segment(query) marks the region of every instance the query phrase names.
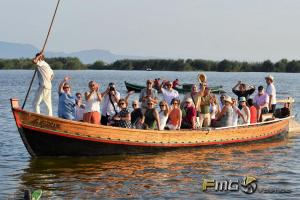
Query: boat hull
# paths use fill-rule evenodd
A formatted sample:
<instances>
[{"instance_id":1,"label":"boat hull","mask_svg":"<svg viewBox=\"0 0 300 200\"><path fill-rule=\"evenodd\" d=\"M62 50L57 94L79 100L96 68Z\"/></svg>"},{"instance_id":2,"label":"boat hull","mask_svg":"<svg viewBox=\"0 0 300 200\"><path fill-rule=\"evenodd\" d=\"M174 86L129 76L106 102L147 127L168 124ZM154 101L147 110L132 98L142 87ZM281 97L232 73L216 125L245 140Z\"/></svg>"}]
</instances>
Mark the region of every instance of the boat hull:
<instances>
[{"instance_id":1,"label":"boat hull","mask_svg":"<svg viewBox=\"0 0 300 200\"><path fill-rule=\"evenodd\" d=\"M185 148L231 144L254 142L281 137L287 135L289 123L289 118L278 120L257 125L219 129L195 130L165 131L147 130L129 129L105 126L67 120L38 114L12 107L12 109L19 132L24 144L31 156L86 156L107 155L126 154L153 153L181 148Z\"/></svg>"},{"instance_id":2,"label":"boat hull","mask_svg":"<svg viewBox=\"0 0 300 200\"><path fill-rule=\"evenodd\" d=\"M27 128L23 128L19 130L22 137L26 138L27 143L30 155L34 157L47 156L88 156L111 155L134 154L155 153L174 150L184 147L161 146L146 146L132 145L119 143L109 143L105 141L100 141L84 140L76 138L70 137L64 137L59 135L51 134L47 134L47 133L29 129ZM285 137L288 131L282 131L282 132L271 137L261 139L260 142L265 142L269 140L281 139ZM201 146L219 146L222 144L206 144L197 146L197 145L186 146L183 148L201 148ZM254 141L237 141L233 143L227 143L229 144L246 143L257 142L256 140Z\"/></svg>"}]
</instances>

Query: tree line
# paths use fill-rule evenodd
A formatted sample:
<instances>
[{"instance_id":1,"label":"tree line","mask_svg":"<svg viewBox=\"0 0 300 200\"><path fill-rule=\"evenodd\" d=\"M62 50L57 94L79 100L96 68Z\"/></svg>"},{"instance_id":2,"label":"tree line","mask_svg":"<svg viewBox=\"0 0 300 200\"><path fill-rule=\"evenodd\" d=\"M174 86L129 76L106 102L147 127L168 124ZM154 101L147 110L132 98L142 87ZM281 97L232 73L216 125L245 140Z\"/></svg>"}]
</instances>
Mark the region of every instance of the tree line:
<instances>
[{"instance_id":1,"label":"tree line","mask_svg":"<svg viewBox=\"0 0 300 200\"><path fill-rule=\"evenodd\" d=\"M115 61L115 62L108 64L101 61L97 61L92 64L83 64L78 58L72 57L67 57L65 58L60 57L56 58L47 58L46 60L53 69L58 70L85 70L89 69L98 70L144 70L149 69L162 71L208 71L231 72L288 72L293 73L300 72L300 60L296 60L288 61L286 58L274 63L269 60L262 62L243 62L226 60L219 61L215 61L199 59L154 59L134 60L128 59ZM0 69L34 69L31 59L0 59Z\"/></svg>"}]
</instances>

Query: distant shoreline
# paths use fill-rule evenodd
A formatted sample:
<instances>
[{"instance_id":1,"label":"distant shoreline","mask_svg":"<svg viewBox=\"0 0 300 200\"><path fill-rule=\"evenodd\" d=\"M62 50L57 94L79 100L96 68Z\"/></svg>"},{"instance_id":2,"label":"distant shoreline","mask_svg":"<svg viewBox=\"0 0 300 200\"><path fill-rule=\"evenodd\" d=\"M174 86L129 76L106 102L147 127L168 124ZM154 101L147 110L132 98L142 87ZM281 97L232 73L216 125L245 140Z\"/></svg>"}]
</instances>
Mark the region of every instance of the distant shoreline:
<instances>
[{"instance_id":1,"label":"distant shoreline","mask_svg":"<svg viewBox=\"0 0 300 200\"><path fill-rule=\"evenodd\" d=\"M151 71L197 71L232 72L275 72L300 73L300 60L295 60L289 61L286 59L282 59L278 62L274 63L269 60L262 62L243 62L226 60L219 61L215 61L199 59L147 59L135 60L131 59L119 60L109 64L105 63L102 61L97 61L92 64L83 64L77 57L59 57L55 58L46 58L46 60L54 70L135 70L142 71L147 69L151 69ZM35 66L30 59L23 59L0 59L0 69L11 70L31 70L35 68Z\"/></svg>"}]
</instances>

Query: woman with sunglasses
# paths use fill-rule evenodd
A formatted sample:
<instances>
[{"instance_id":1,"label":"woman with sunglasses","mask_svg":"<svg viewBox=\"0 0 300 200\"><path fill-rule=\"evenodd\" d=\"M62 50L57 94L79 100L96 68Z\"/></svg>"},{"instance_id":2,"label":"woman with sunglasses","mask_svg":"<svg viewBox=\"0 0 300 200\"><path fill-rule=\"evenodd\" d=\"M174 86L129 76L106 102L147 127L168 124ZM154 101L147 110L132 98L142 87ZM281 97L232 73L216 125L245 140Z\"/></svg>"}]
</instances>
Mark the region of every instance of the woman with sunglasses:
<instances>
[{"instance_id":1,"label":"woman with sunglasses","mask_svg":"<svg viewBox=\"0 0 300 200\"><path fill-rule=\"evenodd\" d=\"M147 104L147 108L145 112L145 117L144 124L146 129L155 129L156 126L159 131L160 129L160 125L159 116L157 111L154 107L154 102L153 102L150 100L148 100ZM155 123L156 121L156 125Z\"/></svg>"},{"instance_id":2,"label":"woman with sunglasses","mask_svg":"<svg viewBox=\"0 0 300 200\"><path fill-rule=\"evenodd\" d=\"M134 100L132 103L133 112L132 110L131 115L131 123L133 128L140 129L144 129L143 122L144 124L144 115L141 108L139 108L139 104L137 100Z\"/></svg>"},{"instance_id":3,"label":"woman with sunglasses","mask_svg":"<svg viewBox=\"0 0 300 200\"><path fill-rule=\"evenodd\" d=\"M83 116L85 108L85 107L84 103L83 105L82 94L78 92L78 93L75 94L76 98L75 115L75 120L78 121L83 121Z\"/></svg>"},{"instance_id":4,"label":"woman with sunglasses","mask_svg":"<svg viewBox=\"0 0 300 200\"><path fill-rule=\"evenodd\" d=\"M99 124L100 122L101 117L100 112L100 102L102 101L102 97L101 93L97 92L99 91L99 85L94 81L90 81L89 83L89 87L90 91L86 92L85 93L85 97L86 103L85 112L83 116L83 121L86 122L95 124Z\"/></svg>"},{"instance_id":5,"label":"woman with sunglasses","mask_svg":"<svg viewBox=\"0 0 300 200\"><path fill-rule=\"evenodd\" d=\"M119 109L120 107L120 112L112 118L115 120L115 125L116 125L123 128L131 128L131 117L130 113L128 109L128 105L126 100L124 99L120 99L118 103Z\"/></svg>"},{"instance_id":6,"label":"woman with sunglasses","mask_svg":"<svg viewBox=\"0 0 300 200\"><path fill-rule=\"evenodd\" d=\"M163 96L163 99L169 104L167 105L171 105L172 99L177 98L177 99L179 98L179 94L178 91L172 88L172 83L170 81L166 81L162 83L160 87L160 90ZM163 87L166 86L166 89Z\"/></svg>"},{"instance_id":7,"label":"woman with sunglasses","mask_svg":"<svg viewBox=\"0 0 300 200\"><path fill-rule=\"evenodd\" d=\"M76 105L75 101L75 97L71 95L71 90L70 86L68 82L70 79L70 77L66 76L62 82L60 84L58 90L59 97L58 110L58 117L65 119L75 120L75 106Z\"/></svg>"},{"instance_id":8,"label":"woman with sunglasses","mask_svg":"<svg viewBox=\"0 0 300 200\"><path fill-rule=\"evenodd\" d=\"M180 130L180 128L182 120L182 112L179 106L180 104L180 100L175 98L171 100L171 103L172 104L171 111L169 113L169 119L167 124L167 128L171 130Z\"/></svg>"},{"instance_id":9,"label":"woman with sunglasses","mask_svg":"<svg viewBox=\"0 0 300 200\"><path fill-rule=\"evenodd\" d=\"M166 125L169 114L169 107L166 101L164 100L160 102L159 105L160 109L159 113L160 125L160 129L158 130L164 130Z\"/></svg>"}]
</instances>

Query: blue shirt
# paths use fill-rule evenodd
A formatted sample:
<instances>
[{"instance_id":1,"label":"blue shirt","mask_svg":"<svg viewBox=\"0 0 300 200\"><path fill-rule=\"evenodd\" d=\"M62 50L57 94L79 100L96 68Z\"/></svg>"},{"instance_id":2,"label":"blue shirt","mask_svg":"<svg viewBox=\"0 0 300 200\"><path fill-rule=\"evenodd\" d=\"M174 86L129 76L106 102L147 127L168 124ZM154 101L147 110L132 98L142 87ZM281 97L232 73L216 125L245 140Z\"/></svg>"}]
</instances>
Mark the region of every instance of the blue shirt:
<instances>
[{"instance_id":1,"label":"blue shirt","mask_svg":"<svg viewBox=\"0 0 300 200\"><path fill-rule=\"evenodd\" d=\"M60 92L59 95L58 113L58 117L66 119L74 120L75 118L75 98L72 96L66 93L62 92Z\"/></svg>"}]
</instances>

